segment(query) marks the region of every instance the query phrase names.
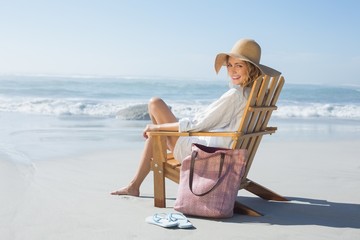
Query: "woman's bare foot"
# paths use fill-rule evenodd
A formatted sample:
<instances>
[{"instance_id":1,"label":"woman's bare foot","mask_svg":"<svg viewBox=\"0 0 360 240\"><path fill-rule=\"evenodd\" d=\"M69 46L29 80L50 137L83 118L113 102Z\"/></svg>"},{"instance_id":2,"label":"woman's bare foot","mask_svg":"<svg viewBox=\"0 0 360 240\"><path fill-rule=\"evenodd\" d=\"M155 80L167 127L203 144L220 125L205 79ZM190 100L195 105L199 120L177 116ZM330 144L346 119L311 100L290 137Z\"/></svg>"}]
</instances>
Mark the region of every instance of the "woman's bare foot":
<instances>
[{"instance_id":1,"label":"woman's bare foot","mask_svg":"<svg viewBox=\"0 0 360 240\"><path fill-rule=\"evenodd\" d=\"M111 192L111 195L127 195L134 196L138 197L140 194L138 189L133 189L130 187L125 187L121 189L116 191Z\"/></svg>"}]
</instances>

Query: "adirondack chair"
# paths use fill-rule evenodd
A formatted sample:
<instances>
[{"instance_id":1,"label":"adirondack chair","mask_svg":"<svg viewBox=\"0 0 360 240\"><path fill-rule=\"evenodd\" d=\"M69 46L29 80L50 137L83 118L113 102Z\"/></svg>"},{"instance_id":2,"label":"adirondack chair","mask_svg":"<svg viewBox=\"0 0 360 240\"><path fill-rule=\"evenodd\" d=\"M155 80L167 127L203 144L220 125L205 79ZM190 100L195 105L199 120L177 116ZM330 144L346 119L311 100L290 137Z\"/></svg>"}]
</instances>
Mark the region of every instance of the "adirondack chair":
<instances>
[{"instance_id":1,"label":"adirondack chair","mask_svg":"<svg viewBox=\"0 0 360 240\"><path fill-rule=\"evenodd\" d=\"M267 127L269 120L273 111L277 109L276 103L280 94L282 88L284 84L283 76L271 77L263 75L254 82L238 131L234 132L167 132L163 131L149 132L149 136L153 138L153 158L151 162L151 169L154 174L154 205L161 208L166 207L165 182L165 177L179 184L180 168L181 164L178 160L174 159L173 155L167 151L166 144L166 136L196 136L229 137L233 138L232 148L248 149L249 157L246 166L246 170L238 190L244 189L266 200L287 201L287 199L280 195L253 181L247 178L250 169L257 150L263 136L269 134L273 134L278 129L275 127ZM235 202L234 212L254 216L261 216L262 214L255 210L239 202Z\"/></svg>"}]
</instances>

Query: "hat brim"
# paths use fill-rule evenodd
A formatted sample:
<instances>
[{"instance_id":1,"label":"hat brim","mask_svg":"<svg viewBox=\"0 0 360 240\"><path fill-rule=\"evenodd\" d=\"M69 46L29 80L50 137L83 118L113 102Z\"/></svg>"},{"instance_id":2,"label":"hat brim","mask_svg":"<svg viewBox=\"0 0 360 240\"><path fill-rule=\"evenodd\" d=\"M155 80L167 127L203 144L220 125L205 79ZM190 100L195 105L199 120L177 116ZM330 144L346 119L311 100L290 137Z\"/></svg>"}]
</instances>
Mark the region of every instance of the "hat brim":
<instances>
[{"instance_id":1,"label":"hat brim","mask_svg":"<svg viewBox=\"0 0 360 240\"><path fill-rule=\"evenodd\" d=\"M215 63L215 69L217 74L220 70L222 66L226 66L226 61L228 56L230 56L241 60L246 61L251 63L260 69L262 73L272 77L281 75L281 72L278 71L274 69L264 65L255 63L246 57L242 55L229 53L220 53L216 56Z\"/></svg>"}]
</instances>

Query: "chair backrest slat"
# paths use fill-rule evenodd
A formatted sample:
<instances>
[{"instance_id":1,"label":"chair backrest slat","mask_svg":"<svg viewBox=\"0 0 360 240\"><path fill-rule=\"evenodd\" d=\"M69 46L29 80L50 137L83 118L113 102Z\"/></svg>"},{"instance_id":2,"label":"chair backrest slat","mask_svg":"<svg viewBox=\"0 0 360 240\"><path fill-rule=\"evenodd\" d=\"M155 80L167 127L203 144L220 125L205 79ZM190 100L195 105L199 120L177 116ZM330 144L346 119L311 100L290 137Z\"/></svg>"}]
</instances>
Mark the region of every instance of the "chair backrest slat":
<instances>
[{"instance_id":1,"label":"chair backrest slat","mask_svg":"<svg viewBox=\"0 0 360 240\"><path fill-rule=\"evenodd\" d=\"M238 131L242 136L233 144L233 148L247 149L249 155L244 177L246 177L251 166L254 157L262 138L263 134L253 134L265 131L273 111L277 109L276 104L284 83L284 78L279 76L277 77L270 77L265 75L265 76L260 77L254 82Z\"/></svg>"},{"instance_id":2,"label":"chair backrest slat","mask_svg":"<svg viewBox=\"0 0 360 240\"><path fill-rule=\"evenodd\" d=\"M251 121L251 118L252 114L248 109L253 106L255 105L256 99L256 95L260 88L261 88L262 78L263 77L259 77L258 79L254 81L252 89L249 96L247 104L244 111L238 131L239 132L243 134L247 132L247 126L249 125L249 121ZM245 138L241 138L236 141L233 142L232 148L242 148L240 147L246 144L245 140L247 140Z\"/></svg>"}]
</instances>

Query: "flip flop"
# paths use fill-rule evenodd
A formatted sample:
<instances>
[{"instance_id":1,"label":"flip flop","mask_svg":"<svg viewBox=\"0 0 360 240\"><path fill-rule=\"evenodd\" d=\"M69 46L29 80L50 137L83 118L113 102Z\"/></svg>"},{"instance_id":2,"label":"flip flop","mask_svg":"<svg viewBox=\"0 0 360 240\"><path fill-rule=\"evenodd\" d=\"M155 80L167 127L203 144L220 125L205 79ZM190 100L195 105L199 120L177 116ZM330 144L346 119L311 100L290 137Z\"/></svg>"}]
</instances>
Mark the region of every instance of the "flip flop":
<instances>
[{"instance_id":1,"label":"flip flop","mask_svg":"<svg viewBox=\"0 0 360 240\"><path fill-rule=\"evenodd\" d=\"M178 226L178 222L174 219L174 220L169 218L167 213L157 213L152 216L147 217L145 220L148 223L152 224L166 228L170 228Z\"/></svg>"},{"instance_id":2,"label":"flip flop","mask_svg":"<svg viewBox=\"0 0 360 240\"><path fill-rule=\"evenodd\" d=\"M186 229L195 227L193 225L183 214L179 213L170 213L168 217L171 221L179 223L178 224L177 226L182 229Z\"/></svg>"}]
</instances>

